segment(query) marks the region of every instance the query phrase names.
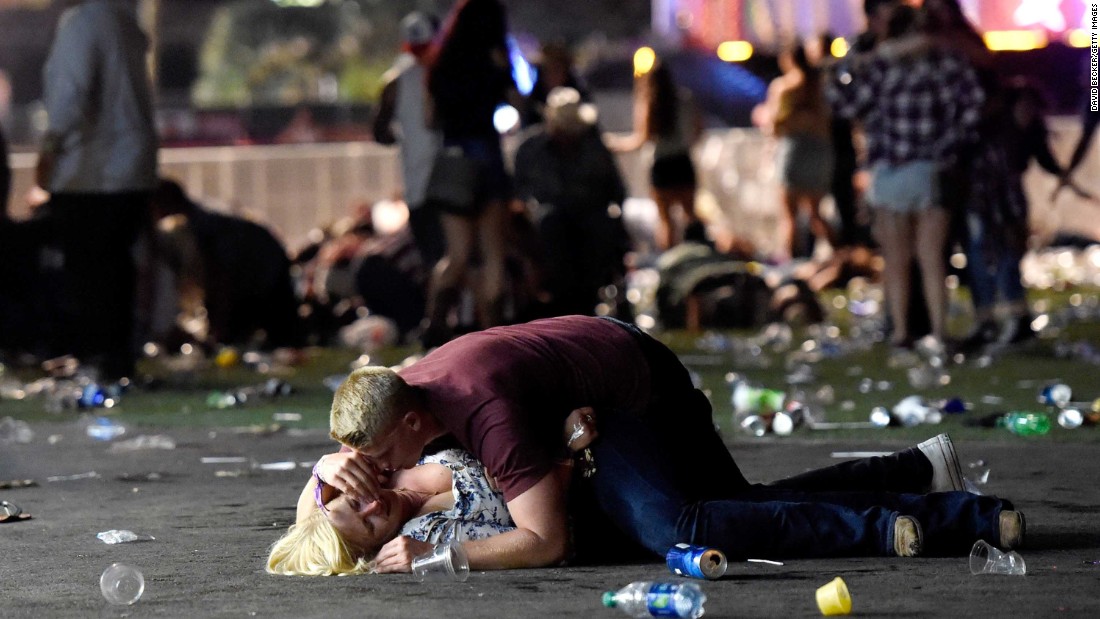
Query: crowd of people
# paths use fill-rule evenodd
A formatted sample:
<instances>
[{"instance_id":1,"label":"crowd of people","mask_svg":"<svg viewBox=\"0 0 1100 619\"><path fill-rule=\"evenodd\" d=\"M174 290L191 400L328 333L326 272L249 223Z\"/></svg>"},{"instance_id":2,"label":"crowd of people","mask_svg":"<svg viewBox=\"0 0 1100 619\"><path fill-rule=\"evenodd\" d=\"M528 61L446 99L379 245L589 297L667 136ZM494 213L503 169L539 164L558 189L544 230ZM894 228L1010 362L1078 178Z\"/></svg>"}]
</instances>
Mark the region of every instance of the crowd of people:
<instances>
[{"instance_id":1,"label":"crowd of people","mask_svg":"<svg viewBox=\"0 0 1100 619\"><path fill-rule=\"evenodd\" d=\"M40 149L37 181L50 196L27 221L0 220L0 285L16 293L0 298L0 350L45 358L69 353L113 379L130 374L140 345L147 340L292 347L339 342L338 331L369 313L390 320L396 338L434 348L466 332L548 316L602 314L631 319L623 281L646 246L623 219L627 191L615 155L642 150L657 216L649 243L662 279L658 311L667 326L756 326L763 321L821 314L812 293L855 272L873 272L867 249L881 253L892 346L902 352L922 343L940 351L955 344L967 351L1024 341L1033 336L1018 267L1028 238L1028 211L1020 177L1033 159L1068 187L1096 125L1093 114L1069 165L1062 167L1048 149L1041 93L1031 82L1004 77L955 0L926 0L918 10L899 0L865 0L868 27L844 58L829 57L821 40L790 43L779 56L780 73L752 118L774 141L780 192L777 254L761 257L751 247L715 245L694 205L698 186L693 150L704 124L694 101L659 54L635 73L631 132L602 135L597 112L565 46L544 44L533 89L524 97L515 85L505 10L497 0L462 0L443 20L415 11L401 22L402 52L387 75L371 127L376 141L399 148L407 226L398 233L375 231L371 205L357 205L348 216L290 251L264 226L202 206L178 182L158 178L150 85L143 61L148 45L128 2L83 0L64 13L45 72L48 127ZM946 256L954 245L965 249L976 327L958 343L947 334ZM778 265L799 304L794 312L781 300L773 280L744 267L750 258ZM518 109L523 128L507 156L493 114L505 103ZM813 255L814 243L833 250L805 276L786 268L792 259ZM800 215L808 214L811 245L801 242ZM821 204L831 194L837 219L825 218ZM5 166L0 190L11 182Z\"/></svg>"}]
</instances>

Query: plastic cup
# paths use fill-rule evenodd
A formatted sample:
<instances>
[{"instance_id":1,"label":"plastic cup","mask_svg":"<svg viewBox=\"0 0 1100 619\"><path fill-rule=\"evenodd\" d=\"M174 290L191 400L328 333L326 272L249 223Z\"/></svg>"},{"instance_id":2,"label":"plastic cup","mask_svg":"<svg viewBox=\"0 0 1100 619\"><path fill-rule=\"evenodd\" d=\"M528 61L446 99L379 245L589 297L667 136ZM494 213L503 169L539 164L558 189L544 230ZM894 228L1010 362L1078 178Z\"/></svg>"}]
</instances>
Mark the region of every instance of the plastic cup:
<instances>
[{"instance_id":1,"label":"plastic cup","mask_svg":"<svg viewBox=\"0 0 1100 619\"><path fill-rule=\"evenodd\" d=\"M1023 559L1016 551L1004 552L982 540L978 540L972 548L969 561L971 573L975 575L982 574L1016 575L1023 576L1026 572L1026 567Z\"/></svg>"},{"instance_id":2,"label":"plastic cup","mask_svg":"<svg viewBox=\"0 0 1100 619\"><path fill-rule=\"evenodd\" d=\"M142 573L135 567L119 563L115 563L108 567L102 574L100 580L101 592L108 602L118 605L130 605L134 603L142 596L144 589L144 579Z\"/></svg>"},{"instance_id":3,"label":"plastic cup","mask_svg":"<svg viewBox=\"0 0 1100 619\"><path fill-rule=\"evenodd\" d=\"M816 592L816 600L821 613L826 616L851 614L851 598L846 585L842 578L838 576L828 583L818 588Z\"/></svg>"},{"instance_id":4,"label":"plastic cup","mask_svg":"<svg viewBox=\"0 0 1100 619\"><path fill-rule=\"evenodd\" d=\"M452 580L463 582L467 580L469 573L469 568L467 556L460 543L456 542L445 543L434 546L433 551L415 558L411 565L412 572L422 581L435 580Z\"/></svg>"}]
</instances>

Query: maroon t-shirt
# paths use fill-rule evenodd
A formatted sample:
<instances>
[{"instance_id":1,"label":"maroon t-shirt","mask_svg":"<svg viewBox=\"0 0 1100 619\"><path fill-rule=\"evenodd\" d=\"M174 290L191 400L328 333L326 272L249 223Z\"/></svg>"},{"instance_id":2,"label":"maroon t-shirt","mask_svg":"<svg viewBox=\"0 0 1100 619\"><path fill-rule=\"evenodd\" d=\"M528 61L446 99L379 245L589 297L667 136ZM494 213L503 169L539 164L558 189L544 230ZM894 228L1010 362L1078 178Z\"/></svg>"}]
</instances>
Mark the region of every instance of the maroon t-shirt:
<instances>
[{"instance_id":1,"label":"maroon t-shirt","mask_svg":"<svg viewBox=\"0 0 1100 619\"><path fill-rule=\"evenodd\" d=\"M633 335L620 326L606 320L581 316L566 316L471 333L445 344L399 373L410 384L425 390L428 409L450 433L487 467L510 502L550 472L553 461L563 449L564 420L572 410L584 406L638 411L649 399L649 368Z\"/></svg>"}]
</instances>

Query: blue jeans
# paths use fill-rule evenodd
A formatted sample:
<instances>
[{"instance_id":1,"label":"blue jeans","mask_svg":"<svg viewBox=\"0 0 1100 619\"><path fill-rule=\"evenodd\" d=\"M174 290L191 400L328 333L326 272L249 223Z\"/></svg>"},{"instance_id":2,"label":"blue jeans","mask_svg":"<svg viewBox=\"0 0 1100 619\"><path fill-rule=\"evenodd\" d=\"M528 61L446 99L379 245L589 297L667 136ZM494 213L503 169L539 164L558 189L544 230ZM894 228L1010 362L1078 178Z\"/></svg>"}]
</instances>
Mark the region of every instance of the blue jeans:
<instances>
[{"instance_id":1,"label":"blue jeans","mask_svg":"<svg viewBox=\"0 0 1100 619\"><path fill-rule=\"evenodd\" d=\"M1012 505L1000 499L961 492L916 494L931 482L932 468L916 447L887 457L849 461L767 485L749 485L714 427L708 400L692 386L688 373L671 351L652 339L635 331L650 367L654 391L646 411L598 410L599 435L591 447L597 469L593 476L579 483L591 485L592 509L601 511L633 541L662 556L676 543L685 542L719 548L732 559L802 557L893 556L894 523L898 515L915 516L925 531L925 554L964 555L978 538L998 544L998 515Z\"/></svg>"},{"instance_id":2,"label":"blue jeans","mask_svg":"<svg viewBox=\"0 0 1100 619\"><path fill-rule=\"evenodd\" d=\"M1019 253L990 235L982 218L975 213L968 213L966 218L968 239L966 248L968 271L974 308L991 308L998 299L998 293L1001 300L1008 303L1019 302L1025 300L1025 290L1022 284Z\"/></svg>"}]
</instances>

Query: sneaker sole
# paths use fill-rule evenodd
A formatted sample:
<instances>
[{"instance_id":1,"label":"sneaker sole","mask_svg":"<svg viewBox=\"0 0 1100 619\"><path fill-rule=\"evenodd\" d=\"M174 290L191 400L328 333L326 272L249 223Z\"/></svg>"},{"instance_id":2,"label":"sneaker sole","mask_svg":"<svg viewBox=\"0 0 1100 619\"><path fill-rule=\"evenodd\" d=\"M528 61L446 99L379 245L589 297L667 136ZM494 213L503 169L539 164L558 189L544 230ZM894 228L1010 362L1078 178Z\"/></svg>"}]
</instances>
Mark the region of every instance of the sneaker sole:
<instances>
[{"instance_id":1,"label":"sneaker sole","mask_svg":"<svg viewBox=\"0 0 1100 619\"><path fill-rule=\"evenodd\" d=\"M1003 523L999 523L1002 529L999 535L999 540L1002 548L1006 550L1010 550L1018 548L1023 544L1026 534L1026 516L1020 511L1011 511L1016 515L1019 525L1015 535L1011 539L1007 539L1004 534L1003 529Z\"/></svg>"},{"instance_id":2,"label":"sneaker sole","mask_svg":"<svg viewBox=\"0 0 1100 619\"><path fill-rule=\"evenodd\" d=\"M923 550L923 531L920 523L914 518L910 516L899 516L895 522L894 529L895 536L894 543L895 556L907 558L916 557L920 555ZM898 538L901 532L898 528L907 522L911 524L915 533L915 539L911 540L906 546L900 548Z\"/></svg>"},{"instance_id":3,"label":"sneaker sole","mask_svg":"<svg viewBox=\"0 0 1100 619\"><path fill-rule=\"evenodd\" d=\"M965 487L961 470L951 439L947 434L941 434L918 445L921 451L929 460L933 467L933 478L929 492L964 491ZM946 473L947 479L936 479L935 474L938 468ZM925 445L935 449L932 454L924 449ZM939 462L933 461L934 456ZM944 487L947 483L950 487Z\"/></svg>"}]
</instances>

